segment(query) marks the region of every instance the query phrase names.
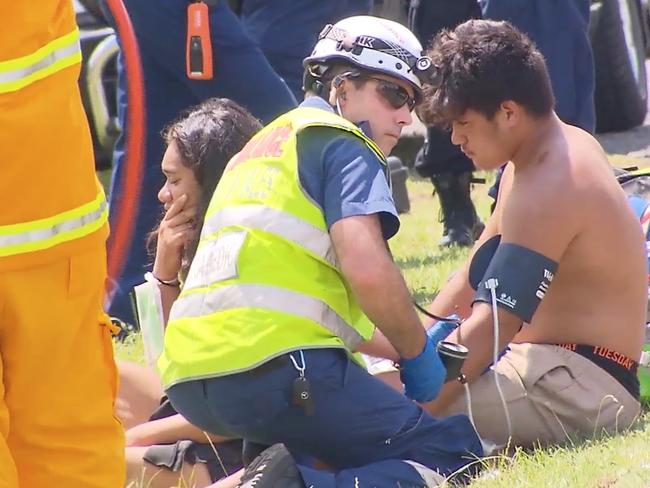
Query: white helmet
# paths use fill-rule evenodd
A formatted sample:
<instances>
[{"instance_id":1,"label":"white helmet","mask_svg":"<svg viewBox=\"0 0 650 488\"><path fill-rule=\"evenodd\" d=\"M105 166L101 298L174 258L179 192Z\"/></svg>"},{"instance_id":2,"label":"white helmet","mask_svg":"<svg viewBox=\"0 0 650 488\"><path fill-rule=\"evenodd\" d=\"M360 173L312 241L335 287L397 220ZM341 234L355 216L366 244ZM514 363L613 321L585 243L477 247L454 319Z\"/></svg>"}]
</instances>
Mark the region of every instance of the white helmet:
<instances>
[{"instance_id":1,"label":"white helmet","mask_svg":"<svg viewBox=\"0 0 650 488\"><path fill-rule=\"evenodd\" d=\"M422 85L421 77L430 70L432 64L430 59L422 56L422 46L414 34L406 27L396 22L372 16L352 16L344 19L333 25L329 24L322 30L311 54L302 63L306 69L324 62L336 60L347 61L360 68L382 73L404 80L412 85L418 97L421 93Z\"/></svg>"}]
</instances>

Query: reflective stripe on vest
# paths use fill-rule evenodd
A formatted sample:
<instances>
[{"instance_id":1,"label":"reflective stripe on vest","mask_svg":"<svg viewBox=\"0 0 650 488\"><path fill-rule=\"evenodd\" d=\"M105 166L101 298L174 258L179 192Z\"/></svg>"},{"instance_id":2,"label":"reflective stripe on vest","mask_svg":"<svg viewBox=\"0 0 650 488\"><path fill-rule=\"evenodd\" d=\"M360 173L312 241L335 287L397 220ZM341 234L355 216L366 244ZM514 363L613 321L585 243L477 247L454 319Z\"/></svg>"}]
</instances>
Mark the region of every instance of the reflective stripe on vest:
<instances>
[{"instance_id":1,"label":"reflective stripe on vest","mask_svg":"<svg viewBox=\"0 0 650 488\"><path fill-rule=\"evenodd\" d=\"M0 226L0 257L47 249L61 243L79 238L94 232L106 223L108 214L104 192L100 189L95 199L88 203L76 208L48 218L17 224Z\"/></svg>"},{"instance_id":2,"label":"reflective stripe on vest","mask_svg":"<svg viewBox=\"0 0 650 488\"><path fill-rule=\"evenodd\" d=\"M283 288L265 285L238 284L220 287L212 290L182 295L175 301L170 313L170 322L174 320L205 316L222 311L238 308L261 308L299 316L315 322L325 327L334 335L339 337L350 350L355 350L364 340L361 335L324 302L316 298Z\"/></svg>"},{"instance_id":3,"label":"reflective stripe on vest","mask_svg":"<svg viewBox=\"0 0 650 488\"><path fill-rule=\"evenodd\" d=\"M0 93L6 93L16 91L36 81L44 78L53 73L80 62L82 57L79 41L79 30L75 30L50 42L32 53L18 58L0 62Z\"/></svg>"},{"instance_id":4,"label":"reflective stripe on vest","mask_svg":"<svg viewBox=\"0 0 650 488\"><path fill-rule=\"evenodd\" d=\"M203 228L203 237L208 237L226 227L239 225L275 234L303 247L336 267L336 260L329 234L302 220L286 212L258 204L227 207L208 217Z\"/></svg>"}]
</instances>

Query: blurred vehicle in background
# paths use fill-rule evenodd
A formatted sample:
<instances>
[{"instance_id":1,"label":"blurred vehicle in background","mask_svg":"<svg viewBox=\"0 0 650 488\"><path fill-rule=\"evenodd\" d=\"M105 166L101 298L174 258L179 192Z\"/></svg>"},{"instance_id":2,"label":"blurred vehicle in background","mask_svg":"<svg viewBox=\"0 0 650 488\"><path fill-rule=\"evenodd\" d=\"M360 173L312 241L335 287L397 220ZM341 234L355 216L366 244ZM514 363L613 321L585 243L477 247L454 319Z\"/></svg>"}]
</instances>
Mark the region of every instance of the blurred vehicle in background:
<instances>
[{"instance_id":1,"label":"blurred vehicle in background","mask_svg":"<svg viewBox=\"0 0 650 488\"><path fill-rule=\"evenodd\" d=\"M117 77L116 66L119 49L114 31L105 20L96 0L74 0L77 22L80 29L80 39L83 58L82 68L79 84L91 131L97 170L110 168L114 144L120 131L117 117L116 98L116 89Z\"/></svg>"},{"instance_id":2,"label":"blurred vehicle in background","mask_svg":"<svg viewBox=\"0 0 650 488\"><path fill-rule=\"evenodd\" d=\"M642 124L646 116L648 104L648 84L645 59L650 53L650 15L648 7L648 0L591 0L590 38L595 62L596 81L595 86L596 132L623 131Z\"/></svg>"}]
</instances>

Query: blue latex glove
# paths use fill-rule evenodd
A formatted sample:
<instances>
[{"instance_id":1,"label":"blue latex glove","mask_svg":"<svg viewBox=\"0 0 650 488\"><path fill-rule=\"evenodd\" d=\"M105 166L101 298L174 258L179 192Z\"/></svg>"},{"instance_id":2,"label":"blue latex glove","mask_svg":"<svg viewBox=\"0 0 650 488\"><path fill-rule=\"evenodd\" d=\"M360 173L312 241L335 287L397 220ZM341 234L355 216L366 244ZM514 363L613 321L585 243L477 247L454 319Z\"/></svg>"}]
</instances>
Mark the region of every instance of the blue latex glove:
<instances>
[{"instance_id":1,"label":"blue latex glove","mask_svg":"<svg viewBox=\"0 0 650 488\"><path fill-rule=\"evenodd\" d=\"M405 389L406 396L418 402L426 402L434 399L438 394L446 378L446 369L441 360L436 348L437 341L432 340L428 335L424 350L419 355L414 358L408 359L401 359L400 364L400 377Z\"/></svg>"},{"instance_id":2,"label":"blue latex glove","mask_svg":"<svg viewBox=\"0 0 650 488\"><path fill-rule=\"evenodd\" d=\"M457 322L454 321L460 318L456 315L452 315L447 317L451 321L439 321L435 323L432 327L427 330L428 337L432 339L435 344L446 338L451 332L455 330L458 326Z\"/></svg>"}]
</instances>

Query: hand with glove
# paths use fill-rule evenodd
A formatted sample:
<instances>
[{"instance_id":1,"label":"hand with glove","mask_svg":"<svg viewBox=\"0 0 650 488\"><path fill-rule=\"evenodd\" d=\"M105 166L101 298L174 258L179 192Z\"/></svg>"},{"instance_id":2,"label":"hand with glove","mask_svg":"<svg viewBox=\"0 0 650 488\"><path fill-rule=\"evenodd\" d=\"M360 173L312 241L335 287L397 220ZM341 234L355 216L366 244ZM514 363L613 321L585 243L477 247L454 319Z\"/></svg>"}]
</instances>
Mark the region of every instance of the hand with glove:
<instances>
[{"instance_id":1,"label":"hand with glove","mask_svg":"<svg viewBox=\"0 0 650 488\"><path fill-rule=\"evenodd\" d=\"M433 324L427 331L428 337L436 344L436 348L446 369L446 377L444 381L446 382L458 379L461 374L461 370L465 359L469 351L463 345L445 341L446 338L460 325L461 321L459 317L455 314Z\"/></svg>"},{"instance_id":2,"label":"hand with glove","mask_svg":"<svg viewBox=\"0 0 650 488\"><path fill-rule=\"evenodd\" d=\"M447 337L452 332L459 326L460 322L460 317L454 314L444 318L447 320L440 320L434 323L427 331L428 337L432 339L436 344Z\"/></svg>"},{"instance_id":3,"label":"hand with glove","mask_svg":"<svg viewBox=\"0 0 650 488\"><path fill-rule=\"evenodd\" d=\"M418 356L408 359L401 359L400 364L400 377L401 381L404 385L406 396L418 402L426 402L434 399L438 394L446 378L446 370L436 349L437 343L427 335L427 338L424 349Z\"/></svg>"},{"instance_id":4,"label":"hand with glove","mask_svg":"<svg viewBox=\"0 0 650 488\"><path fill-rule=\"evenodd\" d=\"M453 315L432 325L427 331L427 341L424 349L417 357L410 359L401 359L400 364L400 376L405 388L406 396L418 402L426 402L435 398L443 384L450 379L446 369L437 350L438 343L459 326L459 316ZM456 371L453 376L456 377Z\"/></svg>"}]
</instances>

